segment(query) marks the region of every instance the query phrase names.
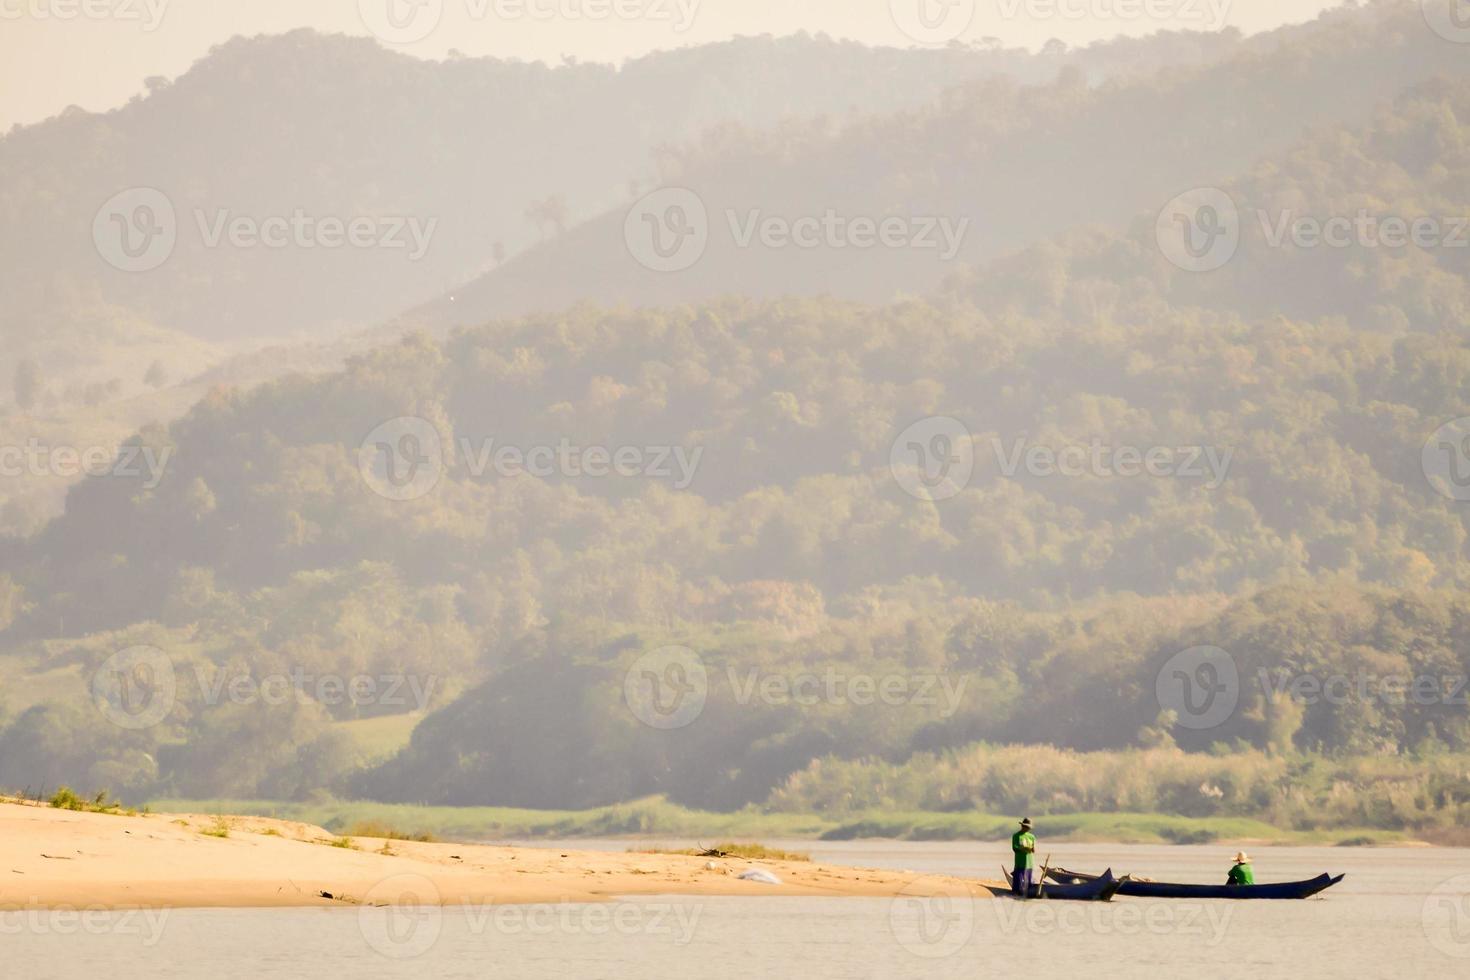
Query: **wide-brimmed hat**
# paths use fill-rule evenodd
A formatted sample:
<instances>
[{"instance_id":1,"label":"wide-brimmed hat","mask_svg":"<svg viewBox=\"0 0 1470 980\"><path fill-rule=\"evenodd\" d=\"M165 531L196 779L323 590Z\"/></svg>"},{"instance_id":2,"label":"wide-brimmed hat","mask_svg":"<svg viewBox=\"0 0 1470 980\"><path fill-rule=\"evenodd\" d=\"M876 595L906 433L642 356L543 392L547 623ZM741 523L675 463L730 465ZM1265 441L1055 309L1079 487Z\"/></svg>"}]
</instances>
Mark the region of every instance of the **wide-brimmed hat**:
<instances>
[{"instance_id":1,"label":"wide-brimmed hat","mask_svg":"<svg viewBox=\"0 0 1470 980\"><path fill-rule=\"evenodd\" d=\"M1234 859L1236 863L1241 864L1249 863L1250 859L1248 855L1243 851L1241 851L1236 854Z\"/></svg>"},{"instance_id":2,"label":"wide-brimmed hat","mask_svg":"<svg viewBox=\"0 0 1470 980\"><path fill-rule=\"evenodd\" d=\"M1029 817L1021 820L1020 822L1020 826L1028 829L1032 826L1032 822Z\"/></svg>"}]
</instances>

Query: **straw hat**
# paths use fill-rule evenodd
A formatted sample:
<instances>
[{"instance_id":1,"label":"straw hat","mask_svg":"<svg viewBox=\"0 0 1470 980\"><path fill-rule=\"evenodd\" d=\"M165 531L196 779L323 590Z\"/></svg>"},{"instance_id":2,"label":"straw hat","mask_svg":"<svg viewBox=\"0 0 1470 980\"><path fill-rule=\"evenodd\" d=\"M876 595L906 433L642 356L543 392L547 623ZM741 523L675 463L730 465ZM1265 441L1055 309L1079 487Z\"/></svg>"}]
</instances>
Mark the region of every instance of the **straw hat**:
<instances>
[{"instance_id":1,"label":"straw hat","mask_svg":"<svg viewBox=\"0 0 1470 980\"><path fill-rule=\"evenodd\" d=\"M1032 826L1032 822L1029 817L1024 819L1020 822L1020 826L1024 829L1030 829Z\"/></svg>"},{"instance_id":2,"label":"straw hat","mask_svg":"<svg viewBox=\"0 0 1470 980\"><path fill-rule=\"evenodd\" d=\"M1250 857L1243 851L1241 851L1236 854L1234 859L1237 864L1245 864L1250 863Z\"/></svg>"}]
</instances>

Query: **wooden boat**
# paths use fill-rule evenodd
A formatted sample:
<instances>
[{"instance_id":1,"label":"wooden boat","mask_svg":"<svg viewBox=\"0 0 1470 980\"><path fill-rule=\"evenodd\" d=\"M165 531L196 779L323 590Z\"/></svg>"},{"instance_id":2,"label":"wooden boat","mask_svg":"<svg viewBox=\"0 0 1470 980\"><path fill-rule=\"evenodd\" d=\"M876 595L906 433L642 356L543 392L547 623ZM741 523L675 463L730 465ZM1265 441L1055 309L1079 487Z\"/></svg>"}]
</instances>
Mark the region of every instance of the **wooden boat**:
<instances>
[{"instance_id":1,"label":"wooden boat","mask_svg":"<svg viewBox=\"0 0 1470 980\"><path fill-rule=\"evenodd\" d=\"M1324 873L1316 878L1294 882L1247 885L1220 885L1186 884L1145 881L1127 877L1121 878L1117 895L1141 897L1213 899L1304 899L1319 893L1343 880L1345 875L1334 876ZM1057 869L1049 869L1046 876L1057 883L1056 887L1074 887L1099 880L1103 877ZM1111 877L1111 869L1105 875Z\"/></svg>"},{"instance_id":2,"label":"wooden boat","mask_svg":"<svg viewBox=\"0 0 1470 980\"><path fill-rule=\"evenodd\" d=\"M1038 882L1033 884L1027 898L1033 899L1085 901L1109 901L1117 893L1119 888L1126 879L1115 878L1110 869L1099 876L1087 876L1088 880L1074 883ZM1011 873L1002 868L1008 885L1013 885Z\"/></svg>"}]
</instances>

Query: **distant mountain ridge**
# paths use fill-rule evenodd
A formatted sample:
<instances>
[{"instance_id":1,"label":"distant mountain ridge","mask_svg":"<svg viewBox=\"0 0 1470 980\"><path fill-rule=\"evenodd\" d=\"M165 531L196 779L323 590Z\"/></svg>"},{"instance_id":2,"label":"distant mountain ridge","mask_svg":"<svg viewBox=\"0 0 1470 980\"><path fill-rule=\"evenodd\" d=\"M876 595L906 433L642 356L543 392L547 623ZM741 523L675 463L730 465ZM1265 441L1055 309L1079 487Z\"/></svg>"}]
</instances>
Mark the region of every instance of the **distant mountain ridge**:
<instances>
[{"instance_id":1,"label":"distant mountain ridge","mask_svg":"<svg viewBox=\"0 0 1470 980\"><path fill-rule=\"evenodd\" d=\"M818 36L756 37L650 55L618 67L570 63L557 67L493 59L418 60L366 40L305 32L235 39L216 48L177 80L148 79L149 93L110 113L70 111L0 138L0 265L0 431L17 444L32 436L74 441L152 418L165 423L214 383L251 384L295 370L327 370L401 331L367 329L492 267L539 240L650 188L671 151L710 129L732 125L758 132L790 118L839 128L872 113L923 105L954 84L997 73L1024 82L1047 81L1068 65L1095 78L1209 57L1236 47L1238 36L1176 35L1037 54L994 46L929 50L871 48ZM56 513L65 480L27 479L0 484L0 531L30 529ZM41 381L29 404L11 406L13 383L22 365ZM366 220L365 246L344 247L347 225Z\"/></svg>"},{"instance_id":2,"label":"distant mountain ridge","mask_svg":"<svg viewBox=\"0 0 1470 980\"><path fill-rule=\"evenodd\" d=\"M177 80L150 79L150 94L107 114L72 112L0 137L0 221L30 233L0 240L0 285L8 299L0 337L24 336L32 325L65 316L69 295L98 298L163 327L212 341L283 336L368 325L479 271L536 240L540 231L596 213L628 197L630 182L647 183L655 176L659 150L730 122L759 129L788 118L843 117L925 104L950 85L993 73L1040 82L1076 60L1101 76L1117 70L1140 49L1040 55L1001 49L906 50L871 48L821 37L749 38L638 58L620 67L571 63L556 67L486 58L421 61L366 40L300 30L285 35L235 39L216 48ZM222 219L288 217L298 210L310 219L403 216L436 223L430 249L419 262L394 253L215 246L209 240ZM102 261L90 238L96 213L113 195L132 187L157 188L177 211L178 241L166 263L146 273L118 272ZM1160 40L1152 48L1184 58L1221 40Z\"/></svg>"},{"instance_id":3,"label":"distant mountain ridge","mask_svg":"<svg viewBox=\"0 0 1470 980\"><path fill-rule=\"evenodd\" d=\"M1120 227L1141 212L1162 209L1170 194L1233 177L1295 143L1315 127L1360 124L1403 92L1438 75L1470 78L1470 57L1427 26L1418 4L1389 0L1359 8L1340 8L1312 21L1246 39L1213 59L1091 83L1081 70L1066 71L1056 83L1028 86L1001 79L978 80L948 91L936 102L827 131L805 125L764 132L725 129L686 149L666 183L695 193L707 217L708 243L697 262L673 271L647 267L627 241L629 205L625 203L402 316L403 324L435 328L570 306L583 301L644 307L712 300L736 285L744 296L827 295L873 303L927 293L965 264L980 263L1083 225ZM740 228L763 215L793 221L829 213L852 219L942 217L967 226L956 262L943 261L938 249L761 246L742 244Z\"/></svg>"},{"instance_id":4,"label":"distant mountain ridge","mask_svg":"<svg viewBox=\"0 0 1470 980\"><path fill-rule=\"evenodd\" d=\"M658 791L706 807L759 805L857 766L1014 745L1189 747L1181 759L1236 758L1238 751L1392 754L1470 746L1464 705L1322 701L1305 711L1267 707L1265 678L1299 674L1464 677L1470 614L1465 598L1470 514L1424 463L1445 421L1470 417L1470 339L1418 317L1464 296L1464 261L1353 250L1333 254L1242 245L1239 269L1171 273L1145 218L1117 233L1082 231L995 263L933 298L873 307L828 299L738 300L639 312L583 307L409 340L352 359L343 372L214 393L167 431L146 430L139 441L175 452L163 481L93 480L73 491L65 517L0 551L0 583L17 714L0 739L0 775L22 785L62 768L128 791L301 797L324 787L353 797L541 807L588 806ZM1284 201L1315 215L1368 199L1390 214L1470 212L1470 80L1421 84L1363 126L1326 128L1223 186L1246 209ZM91 707L83 679L115 653L141 645L164 651L180 671L375 673L454 679L429 716L291 700L259 712L211 709L188 684L166 724L122 734ZM685 490L653 477L526 476L477 467L476 447L557 445L699 448L702 464ZM968 678L968 695L892 705L879 723L839 702L805 706L744 695L760 678L828 673ZM1154 681L1179 652L1217 645L1240 659L1244 699L1226 727L1192 731L1162 706ZM672 740L630 711L624 681L673 645L695 651L710 680L700 720ZM434 486L403 500L364 477L363 434L405 414L431 421L444 446ZM972 438L974 465L951 498L929 499L904 482L907 427L941 415L960 421ZM1198 448L1223 470L1067 473L1004 461L1013 445L1053 452L1094 444L1162 450L1175 466ZM1365 316L1265 314L1272 267L1305 279L1301 295L1315 299L1365 270ZM391 760L364 753L347 726L397 720L408 744Z\"/></svg>"}]
</instances>

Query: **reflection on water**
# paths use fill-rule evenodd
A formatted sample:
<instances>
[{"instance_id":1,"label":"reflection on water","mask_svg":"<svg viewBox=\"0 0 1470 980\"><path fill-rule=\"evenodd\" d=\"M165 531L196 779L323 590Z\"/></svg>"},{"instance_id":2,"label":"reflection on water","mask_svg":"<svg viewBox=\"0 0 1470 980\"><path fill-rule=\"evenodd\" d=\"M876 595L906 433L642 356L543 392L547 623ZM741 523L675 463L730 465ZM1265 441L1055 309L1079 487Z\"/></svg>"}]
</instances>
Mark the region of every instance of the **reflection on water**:
<instances>
[{"instance_id":1,"label":"reflection on water","mask_svg":"<svg viewBox=\"0 0 1470 980\"><path fill-rule=\"evenodd\" d=\"M959 977L1084 975L1104 978L1286 976L1297 978L1465 976L1470 967L1470 875L1470 851L1446 849L1257 848L1257 877L1264 881L1299 879L1327 870L1348 872L1347 880L1317 900L1285 902L1190 902L1119 899L1109 904L1017 903L1006 900L651 899L595 905L507 906L437 910L179 910L145 913L0 913L8 976L193 978L604 977ZM817 860L994 878L1005 850L992 844L853 842L802 844ZM1132 871L1160 879L1222 880L1231 847L1046 846L1055 864L1086 870ZM620 841L593 843L620 850L630 845Z\"/></svg>"}]
</instances>

